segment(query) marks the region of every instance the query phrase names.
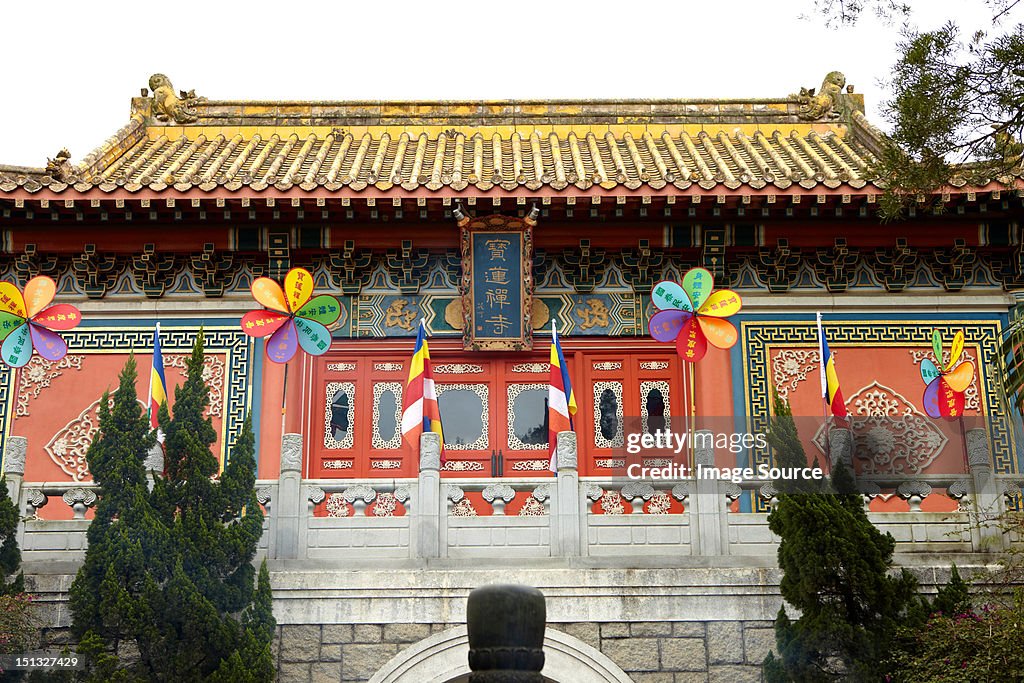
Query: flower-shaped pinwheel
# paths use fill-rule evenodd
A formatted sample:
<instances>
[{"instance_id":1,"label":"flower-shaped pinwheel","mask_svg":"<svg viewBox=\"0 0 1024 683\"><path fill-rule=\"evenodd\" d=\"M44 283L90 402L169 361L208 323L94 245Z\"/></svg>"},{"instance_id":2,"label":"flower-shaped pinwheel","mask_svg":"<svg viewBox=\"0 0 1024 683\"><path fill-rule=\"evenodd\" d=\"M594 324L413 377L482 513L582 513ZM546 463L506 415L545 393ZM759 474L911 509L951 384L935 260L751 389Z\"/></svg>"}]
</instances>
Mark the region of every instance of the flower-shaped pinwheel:
<instances>
[{"instance_id":1,"label":"flower-shaped pinwheel","mask_svg":"<svg viewBox=\"0 0 1024 683\"><path fill-rule=\"evenodd\" d=\"M15 284L0 281L0 338L3 342L0 352L3 362L9 366L20 369L30 361L34 348L45 360L58 361L67 354L67 344L52 330L65 331L75 327L81 322L81 313L76 307L69 304L50 304L56 292L56 283L48 276L37 276L27 282L23 294Z\"/></svg>"},{"instance_id":2,"label":"flower-shaped pinwheel","mask_svg":"<svg viewBox=\"0 0 1024 683\"><path fill-rule=\"evenodd\" d=\"M650 319L649 328L652 337L661 342L675 341L678 353L684 361L695 363L704 357L709 342L718 348L725 349L731 348L737 341L738 335L735 327L724 319L738 312L742 305L741 296L730 290L713 291L713 275L703 268L694 268L687 272L681 284L670 281L663 281L656 284L652 292L652 302L660 310Z\"/></svg>"},{"instance_id":3,"label":"flower-shaped pinwheel","mask_svg":"<svg viewBox=\"0 0 1024 683\"><path fill-rule=\"evenodd\" d=\"M341 313L341 306L335 296L325 294L312 297L314 283L312 275L303 268L294 268L286 274L284 290L276 281L262 276L253 282L251 290L256 301L267 308L249 312L242 317L241 324L244 333L254 337L264 337L271 335L266 345L266 352L269 359L277 363L285 363L291 360L299 345L310 355L321 355L329 349L331 342L331 332L325 327L337 321Z\"/></svg>"},{"instance_id":4,"label":"flower-shaped pinwheel","mask_svg":"<svg viewBox=\"0 0 1024 683\"><path fill-rule=\"evenodd\" d=\"M940 333L936 329L932 337L933 352L941 367L937 367L929 358L922 359L920 366L922 379L927 385L923 395L923 402L926 413L933 418L957 419L962 416L965 404L964 393L974 378L975 366L971 361L965 361L958 365L964 346L964 333L960 330L954 337L947 364L942 367L942 341Z\"/></svg>"}]
</instances>

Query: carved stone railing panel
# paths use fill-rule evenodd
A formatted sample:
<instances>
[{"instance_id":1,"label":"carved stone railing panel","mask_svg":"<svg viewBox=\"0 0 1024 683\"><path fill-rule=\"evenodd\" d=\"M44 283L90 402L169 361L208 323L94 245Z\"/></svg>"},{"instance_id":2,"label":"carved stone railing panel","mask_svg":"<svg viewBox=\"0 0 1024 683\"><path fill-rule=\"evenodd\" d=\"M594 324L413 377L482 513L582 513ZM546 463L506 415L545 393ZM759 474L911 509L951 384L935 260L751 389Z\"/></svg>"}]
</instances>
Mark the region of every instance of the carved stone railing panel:
<instances>
[{"instance_id":1,"label":"carved stone railing panel","mask_svg":"<svg viewBox=\"0 0 1024 683\"><path fill-rule=\"evenodd\" d=\"M95 503L97 499L95 492L90 489L76 487L65 492L62 497L65 503L72 507L74 519L84 519L88 508L92 507Z\"/></svg>"},{"instance_id":2,"label":"carved stone railing panel","mask_svg":"<svg viewBox=\"0 0 1024 683\"><path fill-rule=\"evenodd\" d=\"M932 493L932 487L924 481L911 480L902 482L897 488L897 494L908 501L911 512L920 512L921 501Z\"/></svg>"},{"instance_id":3,"label":"carved stone railing panel","mask_svg":"<svg viewBox=\"0 0 1024 683\"><path fill-rule=\"evenodd\" d=\"M629 501L632 507L632 514L643 514L645 502L650 501L655 494L653 486L647 483L634 481L624 485L620 491L621 497Z\"/></svg>"},{"instance_id":4,"label":"carved stone railing panel","mask_svg":"<svg viewBox=\"0 0 1024 683\"><path fill-rule=\"evenodd\" d=\"M31 519L39 519L38 511L49 503L49 497L41 490L37 489L30 489L26 491L26 512Z\"/></svg>"}]
</instances>

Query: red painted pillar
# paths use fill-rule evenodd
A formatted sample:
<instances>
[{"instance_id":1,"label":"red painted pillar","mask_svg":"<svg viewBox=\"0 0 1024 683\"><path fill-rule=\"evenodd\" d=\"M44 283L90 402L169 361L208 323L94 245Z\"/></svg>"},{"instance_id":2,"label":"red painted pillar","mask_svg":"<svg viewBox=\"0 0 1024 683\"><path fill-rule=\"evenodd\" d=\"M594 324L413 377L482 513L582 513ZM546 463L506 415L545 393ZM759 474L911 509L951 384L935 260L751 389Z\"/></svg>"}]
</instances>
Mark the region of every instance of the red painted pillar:
<instances>
[{"instance_id":1,"label":"red painted pillar","mask_svg":"<svg viewBox=\"0 0 1024 683\"><path fill-rule=\"evenodd\" d=\"M280 459L282 436L281 398L284 388L284 366L264 359L263 368L261 410L260 421L261 427L258 475L260 479L277 479L280 473ZM258 352L262 353L261 347Z\"/></svg>"},{"instance_id":2,"label":"red painted pillar","mask_svg":"<svg viewBox=\"0 0 1024 683\"><path fill-rule=\"evenodd\" d=\"M305 414L303 403L305 375L308 369L305 354L300 350L288 364L284 415L284 433L303 434L303 415ZM303 450L308 446L308 435L303 435ZM304 463L302 470L304 476L308 476Z\"/></svg>"}]
</instances>

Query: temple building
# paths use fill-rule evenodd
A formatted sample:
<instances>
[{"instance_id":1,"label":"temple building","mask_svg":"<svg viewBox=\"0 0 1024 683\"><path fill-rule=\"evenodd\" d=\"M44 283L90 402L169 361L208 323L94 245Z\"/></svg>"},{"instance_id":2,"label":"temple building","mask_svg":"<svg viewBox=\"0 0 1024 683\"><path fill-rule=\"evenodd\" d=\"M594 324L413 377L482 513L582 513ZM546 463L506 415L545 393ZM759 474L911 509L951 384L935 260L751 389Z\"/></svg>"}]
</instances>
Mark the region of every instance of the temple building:
<instances>
[{"instance_id":1,"label":"temple building","mask_svg":"<svg viewBox=\"0 0 1024 683\"><path fill-rule=\"evenodd\" d=\"M471 588L496 582L536 585L548 600L547 680L562 683L760 680L760 662L775 642L771 624L781 603L774 540L764 520L777 491L770 481L627 479L630 432L709 430L716 434L760 434L768 428L774 391L808 422L800 432L810 459L852 461L873 522L897 539L897 562L914 568L926 588L944 582L951 558L962 568L983 563L1002 537L971 525L971 514L1019 504L1021 449L1000 381L1000 343L1024 279L1020 197L1001 178L953 184L911 203L905 219L882 224L877 208L884 189L870 178L884 135L865 118L863 96L832 71L818 89L772 99L396 102L220 101L177 90L158 73L132 102L127 122L85 157L62 150L42 168L0 166L0 279L21 284L41 273L57 280L57 299L80 307L83 324L64 335L70 352L57 363L35 356L19 373L0 370L0 434L4 469L26 517L20 538L27 573L57 630L69 625L66 592L83 552L95 497L85 454L96 431L99 401L131 353L147 377L158 322L171 398L199 329L205 333L209 409L223 459L250 413L257 435L259 499L268 513L260 554L270 559L279 632L273 648L281 681L459 682L468 679L465 600ZM342 309L327 353L278 364L238 324L243 314L258 307L248 287L260 275L280 280L295 266L313 274L316 292L337 295ZM690 364L648 332L654 286L697 267L742 298L735 345ZM445 435L443 456L429 438L416 450L401 439L402 399L419 322L426 326ZM947 346L960 330L976 372L965 393L964 420L944 422L925 417L922 363L944 364L931 345L936 330ZM559 436L557 477L551 472L546 418L551 327L557 327L578 406L573 435ZM832 434L823 424L816 312L821 312L853 429ZM732 468L771 463L768 448L720 443L688 450L689 463ZM641 466L656 468L678 457L668 450L638 456Z\"/></svg>"}]
</instances>

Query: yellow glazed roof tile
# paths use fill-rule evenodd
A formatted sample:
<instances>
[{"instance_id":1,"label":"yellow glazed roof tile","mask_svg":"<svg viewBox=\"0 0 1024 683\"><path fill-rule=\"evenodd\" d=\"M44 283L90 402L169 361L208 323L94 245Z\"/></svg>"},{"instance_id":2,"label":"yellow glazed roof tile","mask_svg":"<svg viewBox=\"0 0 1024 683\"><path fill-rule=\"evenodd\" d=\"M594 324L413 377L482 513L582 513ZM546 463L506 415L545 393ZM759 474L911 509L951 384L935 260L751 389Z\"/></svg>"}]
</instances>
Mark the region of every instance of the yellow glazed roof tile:
<instances>
[{"instance_id":1,"label":"yellow glazed roof tile","mask_svg":"<svg viewBox=\"0 0 1024 683\"><path fill-rule=\"evenodd\" d=\"M797 95L771 100L634 100L421 102L271 102L209 101L187 95L134 98L130 122L91 154L60 172L0 166L0 193L20 188L126 189L186 190L192 187L262 190L268 187L362 191L371 186L392 191L517 189L562 191L571 188L629 189L723 185L726 189L816 185L863 187L881 133L864 119L862 97L836 91L831 73L822 87L832 97Z\"/></svg>"}]
</instances>

